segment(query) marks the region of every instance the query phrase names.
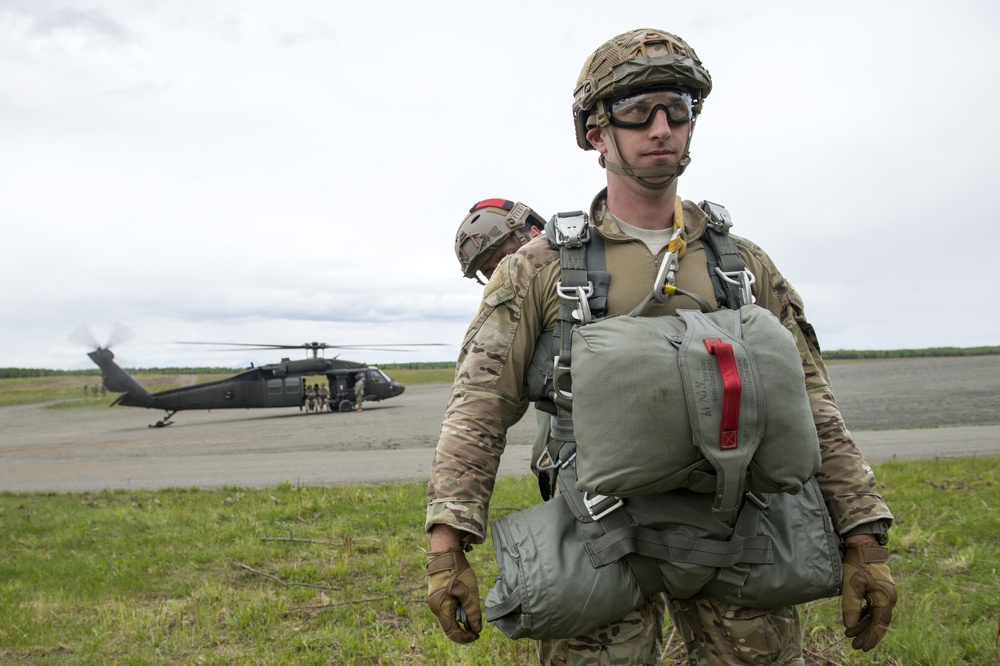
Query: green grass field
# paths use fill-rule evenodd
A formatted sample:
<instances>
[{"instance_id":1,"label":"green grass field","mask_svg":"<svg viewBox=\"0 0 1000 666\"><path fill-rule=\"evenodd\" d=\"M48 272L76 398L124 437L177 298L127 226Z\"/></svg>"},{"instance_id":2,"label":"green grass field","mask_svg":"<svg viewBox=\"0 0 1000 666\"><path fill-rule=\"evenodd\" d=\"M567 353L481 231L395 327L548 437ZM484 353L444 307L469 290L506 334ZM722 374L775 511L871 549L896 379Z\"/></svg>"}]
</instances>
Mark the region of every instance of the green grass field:
<instances>
[{"instance_id":1,"label":"green grass field","mask_svg":"<svg viewBox=\"0 0 1000 666\"><path fill-rule=\"evenodd\" d=\"M424 487L420 483L366 487L300 487L286 484L263 490L236 488L66 494L0 494L0 663L11 664L527 664L535 661L529 641L511 641L490 626L472 646L451 645L424 604ZM900 594L892 630L873 654L855 653L842 638L837 600L818 601L802 608L810 664L993 665L1000 663L1000 579L1000 456L972 459L884 464L876 466L882 490L898 518L890 544L893 570ZM493 503L493 517L537 503L533 479L501 479ZM470 553L485 596L495 571L490 542ZM668 625L668 664L680 664L682 652Z\"/></svg>"}]
</instances>

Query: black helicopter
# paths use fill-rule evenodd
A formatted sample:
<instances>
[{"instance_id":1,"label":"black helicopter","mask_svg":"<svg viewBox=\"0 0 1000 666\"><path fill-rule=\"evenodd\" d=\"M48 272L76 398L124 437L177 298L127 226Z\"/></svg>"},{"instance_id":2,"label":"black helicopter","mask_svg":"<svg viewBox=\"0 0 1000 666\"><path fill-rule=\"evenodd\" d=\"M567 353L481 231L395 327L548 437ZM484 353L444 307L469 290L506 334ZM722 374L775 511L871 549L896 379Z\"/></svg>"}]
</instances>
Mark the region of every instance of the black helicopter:
<instances>
[{"instance_id":1,"label":"black helicopter","mask_svg":"<svg viewBox=\"0 0 1000 666\"><path fill-rule=\"evenodd\" d=\"M179 411L245 408L304 407L308 398L305 377L325 376L327 381L325 401L329 411L350 411L356 408L354 385L359 377L364 380L364 401L380 401L401 395L406 387L391 379L377 367L349 360L323 358L317 353L326 349L365 349L374 347L425 346L430 345L393 345L341 346L312 342L299 345L283 345L228 343L183 343L236 346L252 349L304 349L312 351L312 357L298 360L283 359L279 362L250 368L232 377L191 386L150 393L113 361L115 354L106 346L99 346L87 355L101 368L104 385L108 391L121 393L111 405L162 409L167 412L165 417L149 427L162 427L172 424L171 418Z\"/></svg>"}]
</instances>

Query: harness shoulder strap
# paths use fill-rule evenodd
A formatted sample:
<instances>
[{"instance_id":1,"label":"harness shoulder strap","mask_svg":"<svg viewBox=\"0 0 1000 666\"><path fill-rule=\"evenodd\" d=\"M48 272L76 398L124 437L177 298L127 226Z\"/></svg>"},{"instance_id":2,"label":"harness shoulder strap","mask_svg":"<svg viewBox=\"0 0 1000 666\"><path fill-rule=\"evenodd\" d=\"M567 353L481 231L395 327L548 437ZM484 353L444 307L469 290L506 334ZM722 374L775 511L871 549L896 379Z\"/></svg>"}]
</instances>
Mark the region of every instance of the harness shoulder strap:
<instances>
[{"instance_id":1,"label":"harness shoulder strap","mask_svg":"<svg viewBox=\"0 0 1000 666\"><path fill-rule=\"evenodd\" d=\"M551 388L548 397L556 408L550 419L551 440L536 465L539 475L540 490L544 499L548 499L554 487L556 472L572 462L576 447L572 421L572 387L570 370L572 353L572 330L576 325L588 323L605 315L607 310L607 297L610 275L607 271L603 239L588 228L588 216L581 211L559 213L551 218L546 226L546 235L551 246L559 250L561 275L556 287L561 301L556 320L552 346L554 353Z\"/></svg>"},{"instance_id":2,"label":"harness shoulder strap","mask_svg":"<svg viewBox=\"0 0 1000 666\"><path fill-rule=\"evenodd\" d=\"M700 202L699 206L710 219L703 238L709 273L717 300L721 306L736 309L752 302L750 287L754 280L753 275L748 271L735 243L729 234L732 223L730 214L722 205L705 200Z\"/></svg>"}]
</instances>

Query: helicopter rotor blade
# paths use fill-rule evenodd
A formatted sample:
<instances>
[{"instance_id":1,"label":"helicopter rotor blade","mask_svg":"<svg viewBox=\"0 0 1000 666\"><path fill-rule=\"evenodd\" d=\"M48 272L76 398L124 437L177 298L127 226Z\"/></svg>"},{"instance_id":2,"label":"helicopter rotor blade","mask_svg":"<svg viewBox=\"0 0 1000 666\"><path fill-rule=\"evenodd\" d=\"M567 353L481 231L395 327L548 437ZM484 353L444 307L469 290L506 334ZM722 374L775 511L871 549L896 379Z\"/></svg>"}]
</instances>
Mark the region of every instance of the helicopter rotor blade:
<instances>
[{"instance_id":1,"label":"helicopter rotor blade","mask_svg":"<svg viewBox=\"0 0 1000 666\"><path fill-rule=\"evenodd\" d=\"M100 346L94 335L92 330L88 324L81 324L68 336L68 341L85 347L89 349L96 349Z\"/></svg>"},{"instance_id":2,"label":"helicopter rotor blade","mask_svg":"<svg viewBox=\"0 0 1000 666\"><path fill-rule=\"evenodd\" d=\"M122 344L136 337L136 334L127 326L120 322L116 321L113 325L112 331L105 347L108 348Z\"/></svg>"},{"instance_id":3,"label":"helicopter rotor blade","mask_svg":"<svg viewBox=\"0 0 1000 666\"><path fill-rule=\"evenodd\" d=\"M195 345L233 346L248 348L259 349L283 349L281 348L295 349L302 348L302 345L275 345L251 343L214 342L206 341L180 341L176 344Z\"/></svg>"},{"instance_id":4,"label":"helicopter rotor blade","mask_svg":"<svg viewBox=\"0 0 1000 666\"><path fill-rule=\"evenodd\" d=\"M446 346L441 343L395 343L360 345L334 345L316 342L293 345L221 342L196 342L182 341L177 344L200 345L211 345L219 347L238 347L242 350L264 350L297 349L313 350L328 349L336 349L359 350L411 352L416 350L398 348L403 347Z\"/></svg>"},{"instance_id":5,"label":"helicopter rotor blade","mask_svg":"<svg viewBox=\"0 0 1000 666\"><path fill-rule=\"evenodd\" d=\"M117 321L112 325L112 330L107 340L103 345L98 341L89 324L82 324L75 329L70 335L68 339L69 341L86 347L90 349L109 348L122 344L136 337L135 333L126 325Z\"/></svg>"}]
</instances>

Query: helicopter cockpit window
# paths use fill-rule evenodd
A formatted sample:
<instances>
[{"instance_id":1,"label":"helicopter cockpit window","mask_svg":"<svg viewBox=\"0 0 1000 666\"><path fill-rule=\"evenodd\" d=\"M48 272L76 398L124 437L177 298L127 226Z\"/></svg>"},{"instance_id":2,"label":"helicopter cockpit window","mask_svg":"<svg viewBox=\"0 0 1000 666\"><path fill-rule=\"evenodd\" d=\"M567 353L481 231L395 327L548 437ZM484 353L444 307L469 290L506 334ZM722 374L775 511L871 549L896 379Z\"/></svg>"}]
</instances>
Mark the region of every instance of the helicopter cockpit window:
<instances>
[{"instance_id":1,"label":"helicopter cockpit window","mask_svg":"<svg viewBox=\"0 0 1000 666\"><path fill-rule=\"evenodd\" d=\"M373 369L371 373L371 378L373 382L378 383L389 383L389 378L381 370L377 369Z\"/></svg>"},{"instance_id":2,"label":"helicopter cockpit window","mask_svg":"<svg viewBox=\"0 0 1000 666\"><path fill-rule=\"evenodd\" d=\"M269 395L280 395L283 390L283 380L280 378L275 378L267 380L267 389Z\"/></svg>"},{"instance_id":3,"label":"helicopter cockpit window","mask_svg":"<svg viewBox=\"0 0 1000 666\"><path fill-rule=\"evenodd\" d=\"M285 393L290 394L297 394L301 393L301 377L288 377L285 382Z\"/></svg>"}]
</instances>

